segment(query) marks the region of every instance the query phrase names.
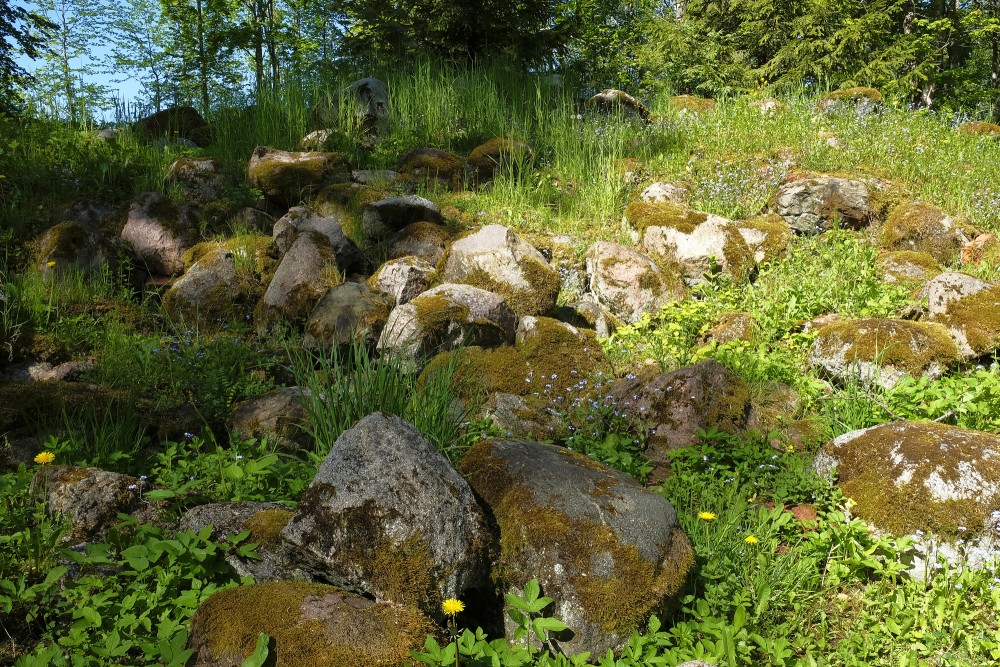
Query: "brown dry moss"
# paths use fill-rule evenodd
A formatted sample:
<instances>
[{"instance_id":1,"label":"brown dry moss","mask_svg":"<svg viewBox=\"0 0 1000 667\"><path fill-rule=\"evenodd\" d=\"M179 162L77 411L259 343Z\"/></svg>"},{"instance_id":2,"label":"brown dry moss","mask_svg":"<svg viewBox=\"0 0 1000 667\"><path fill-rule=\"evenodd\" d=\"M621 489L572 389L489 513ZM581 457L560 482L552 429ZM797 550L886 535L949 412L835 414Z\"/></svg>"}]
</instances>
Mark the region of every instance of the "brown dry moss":
<instances>
[{"instance_id":1,"label":"brown dry moss","mask_svg":"<svg viewBox=\"0 0 1000 667\"><path fill-rule=\"evenodd\" d=\"M959 126L960 133L976 136L986 136L994 138L1000 138L1000 125L982 121L969 121Z\"/></svg>"},{"instance_id":2,"label":"brown dry moss","mask_svg":"<svg viewBox=\"0 0 1000 667\"><path fill-rule=\"evenodd\" d=\"M834 91L821 98L820 102L820 106L841 103L854 103L865 102L875 104L883 102L883 96L877 89L869 87L851 87Z\"/></svg>"},{"instance_id":3,"label":"brown dry moss","mask_svg":"<svg viewBox=\"0 0 1000 667\"><path fill-rule=\"evenodd\" d=\"M715 100L690 95L673 96L669 100L669 105L672 109L680 111L705 112L714 111L717 107Z\"/></svg>"}]
</instances>

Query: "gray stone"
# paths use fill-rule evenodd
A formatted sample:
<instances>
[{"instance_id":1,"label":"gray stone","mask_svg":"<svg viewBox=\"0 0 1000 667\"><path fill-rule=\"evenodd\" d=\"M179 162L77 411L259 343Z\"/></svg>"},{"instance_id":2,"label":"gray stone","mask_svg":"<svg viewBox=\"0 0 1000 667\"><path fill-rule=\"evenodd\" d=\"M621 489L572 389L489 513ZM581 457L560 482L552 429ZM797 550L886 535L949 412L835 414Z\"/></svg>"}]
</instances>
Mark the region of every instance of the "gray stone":
<instances>
[{"instance_id":1,"label":"gray stone","mask_svg":"<svg viewBox=\"0 0 1000 667\"><path fill-rule=\"evenodd\" d=\"M774 210L784 218L793 229L801 233L817 233L831 229L835 220L840 220L845 226L857 229L868 226L877 216L873 201L874 187L866 181L828 176L793 181L780 187L775 197Z\"/></svg>"},{"instance_id":2,"label":"gray stone","mask_svg":"<svg viewBox=\"0 0 1000 667\"><path fill-rule=\"evenodd\" d=\"M945 314L948 310L950 305L967 297L992 288L992 284L967 274L956 272L946 272L938 275L930 280L918 294L918 298L926 298L928 302L928 313L931 317Z\"/></svg>"},{"instance_id":3,"label":"gray stone","mask_svg":"<svg viewBox=\"0 0 1000 667\"><path fill-rule=\"evenodd\" d=\"M250 183L261 190L268 198L289 206L295 205L326 186L335 183L349 182L351 169L344 156L334 152L290 152L259 145L254 151L248 165L248 175Z\"/></svg>"},{"instance_id":4,"label":"gray stone","mask_svg":"<svg viewBox=\"0 0 1000 667\"><path fill-rule=\"evenodd\" d=\"M282 387L244 401L234 406L230 421L230 428L237 437L265 440L286 451L293 452L313 446L313 440L307 429L309 422L308 413L302 403L310 390L297 387Z\"/></svg>"},{"instance_id":5,"label":"gray stone","mask_svg":"<svg viewBox=\"0 0 1000 667\"><path fill-rule=\"evenodd\" d=\"M202 204L206 204L216 200L222 196L225 186L221 163L212 158L202 157L181 157L174 161L168 169L166 177L167 182L178 183L186 199Z\"/></svg>"},{"instance_id":6,"label":"gray stone","mask_svg":"<svg viewBox=\"0 0 1000 667\"><path fill-rule=\"evenodd\" d=\"M640 194L640 200L652 203L670 202L680 205L685 205L688 199L689 195L687 188L672 183L664 182L655 182L650 185Z\"/></svg>"},{"instance_id":7,"label":"gray stone","mask_svg":"<svg viewBox=\"0 0 1000 667\"><path fill-rule=\"evenodd\" d=\"M198 235L197 219L193 211L186 206L179 206L166 196L158 193L150 192L142 195L131 205L126 222L121 234L122 238L132 249L140 262L152 275L169 276L181 273L184 269L182 253L194 244Z\"/></svg>"},{"instance_id":8,"label":"gray stone","mask_svg":"<svg viewBox=\"0 0 1000 667\"><path fill-rule=\"evenodd\" d=\"M321 215L306 207L292 207L287 214L274 223L272 235L280 254L284 254L292 244L298 234L307 231L315 232L324 235L336 256L338 268L343 272L348 273L359 269L362 262L361 254L355 243L345 234L341 221L335 217Z\"/></svg>"},{"instance_id":9,"label":"gray stone","mask_svg":"<svg viewBox=\"0 0 1000 667\"><path fill-rule=\"evenodd\" d=\"M328 348L333 345L344 347L356 341L361 342L374 349L386 323L391 309L390 299L361 283L346 283L330 288L312 311L306 324L303 346L307 348Z\"/></svg>"},{"instance_id":10,"label":"gray stone","mask_svg":"<svg viewBox=\"0 0 1000 667\"><path fill-rule=\"evenodd\" d=\"M648 226L643 233L643 244L649 255L662 257L675 261L680 265L688 282L699 282L716 268L736 282L746 282L755 265L753 254L736 225L731 220L709 213L706 219L689 231L667 226Z\"/></svg>"},{"instance_id":11,"label":"gray stone","mask_svg":"<svg viewBox=\"0 0 1000 667\"><path fill-rule=\"evenodd\" d=\"M380 239L400 230L407 226L417 222L430 222L436 224L442 224L444 220L437 206L425 198L414 195L392 197L368 204L362 212L362 227L366 237L372 239Z\"/></svg>"},{"instance_id":12,"label":"gray stone","mask_svg":"<svg viewBox=\"0 0 1000 667\"><path fill-rule=\"evenodd\" d=\"M432 265L436 266L444 252L450 235L444 227L430 222L417 222L408 225L394 234L389 241L389 257L394 259L409 256L416 256L422 258Z\"/></svg>"},{"instance_id":13,"label":"gray stone","mask_svg":"<svg viewBox=\"0 0 1000 667\"><path fill-rule=\"evenodd\" d=\"M669 302L682 300L686 297L687 291L680 276L666 276L652 259L638 252L621 245L609 242L597 242L589 248L587 254L587 272L589 276L589 288L597 303L614 315L628 323L635 323L646 313L653 314Z\"/></svg>"},{"instance_id":14,"label":"gray stone","mask_svg":"<svg viewBox=\"0 0 1000 667\"><path fill-rule=\"evenodd\" d=\"M438 280L437 272L431 264L420 257L409 256L390 260L381 266L372 276L368 282L371 287L391 297L397 305L406 303L427 290Z\"/></svg>"},{"instance_id":15,"label":"gray stone","mask_svg":"<svg viewBox=\"0 0 1000 667\"><path fill-rule=\"evenodd\" d=\"M305 319L328 289L340 282L340 274L334 251L329 245L327 237L317 232L308 231L298 234L276 270L258 306L258 316L262 324L267 324L271 317L278 316L294 321Z\"/></svg>"},{"instance_id":16,"label":"gray stone","mask_svg":"<svg viewBox=\"0 0 1000 667\"><path fill-rule=\"evenodd\" d=\"M77 541L100 541L115 524L119 523L118 514L130 514L143 506L142 491L152 487L138 478L95 468L56 466L41 466L32 479L32 491L44 497L47 513L68 518L72 522L71 538Z\"/></svg>"}]
</instances>

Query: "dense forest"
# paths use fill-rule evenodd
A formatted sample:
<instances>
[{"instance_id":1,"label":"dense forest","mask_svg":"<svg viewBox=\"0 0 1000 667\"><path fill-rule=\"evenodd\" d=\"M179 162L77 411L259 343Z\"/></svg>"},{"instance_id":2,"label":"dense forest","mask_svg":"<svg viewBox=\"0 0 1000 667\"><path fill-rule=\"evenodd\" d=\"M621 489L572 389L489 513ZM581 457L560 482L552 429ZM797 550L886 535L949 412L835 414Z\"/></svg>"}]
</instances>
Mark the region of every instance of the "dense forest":
<instances>
[{"instance_id":1,"label":"dense forest","mask_svg":"<svg viewBox=\"0 0 1000 667\"><path fill-rule=\"evenodd\" d=\"M428 55L462 64L502 58L529 70L571 76L586 88L615 86L639 92L663 89L709 97L729 96L765 88L776 94L800 87L829 89L851 85L876 86L898 104L947 109L975 109L995 116L1000 110L1000 3L995 0L522 0L514 3L477 0L348 0L336 3L308 0L40 0L26 7L0 5L0 77L8 107L29 105L41 114L81 121L112 108L129 115L190 103L203 112L252 100L261 91L292 83L314 82L333 71L373 74ZM126 77L142 82L140 100L114 100L111 83ZM11 56L14 48L40 58L30 78Z\"/></svg>"}]
</instances>

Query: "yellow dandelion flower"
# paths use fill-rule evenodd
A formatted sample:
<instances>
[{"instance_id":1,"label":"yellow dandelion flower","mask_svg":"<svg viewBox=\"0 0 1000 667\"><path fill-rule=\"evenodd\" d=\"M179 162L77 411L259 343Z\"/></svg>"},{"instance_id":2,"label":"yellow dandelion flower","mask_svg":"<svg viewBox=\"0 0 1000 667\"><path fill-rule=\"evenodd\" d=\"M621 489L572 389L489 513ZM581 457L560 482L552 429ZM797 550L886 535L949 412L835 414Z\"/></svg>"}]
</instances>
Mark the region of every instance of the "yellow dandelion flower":
<instances>
[{"instance_id":1,"label":"yellow dandelion flower","mask_svg":"<svg viewBox=\"0 0 1000 667\"><path fill-rule=\"evenodd\" d=\"M459 613L464 611L465 607L463 602L455 598L450 598L442 601L442 612L447 616L454 616Z\"/></svg>"},{"instance_id":2,"label":"yellow dandelion flower","mask_svg":"<svg viewBox=\"0 0 1000 667\"><path fill-rule=\"evenodd\" d=\"M758 544L759 541L757 537L753 535L747 535L744 540L747 544L754 545Z\"/></svg>"},{"instance_id":3,"label":"yellow dandelion flower","mask_svg":"<svg viewBox=\"0 0 1000 667\"><path fill-rule=\"evenodd\" d=\"M49 261L46 266L50 268L55 266L57 262L53 261Z\"/></svg>"},{"instance_id":4,"label":"yellow dandelion flower","mask_svg":"<svg viewBox=\"0 0 1000 667\"><path fill-rule=\"evenodd\" d=\"M47 451L43 451L34 457L34 462L39 464L44 465L48 464L54 461L55 457L53 453Z\"/></svg>"},{"instance_id":5,"label":"yellow dandelion flower","mask_svg":"<svg viewBox=\"0 0 1000 667\"><path fill-rule=\"evenodd\" d=\"M716 514L712 512L703 511L698 513L698 518L705 521L712 521L716 519Z\"/></svg>"}]
</instances>

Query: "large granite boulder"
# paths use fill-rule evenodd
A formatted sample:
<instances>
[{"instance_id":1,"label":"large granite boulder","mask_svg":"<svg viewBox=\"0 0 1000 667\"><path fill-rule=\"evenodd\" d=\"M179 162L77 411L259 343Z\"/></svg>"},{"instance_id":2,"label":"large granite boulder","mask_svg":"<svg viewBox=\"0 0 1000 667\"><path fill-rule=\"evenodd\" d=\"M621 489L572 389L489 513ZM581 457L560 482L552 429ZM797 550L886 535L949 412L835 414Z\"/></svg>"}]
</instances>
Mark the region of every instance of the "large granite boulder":
<instances>
[{"instance_id":1,"label":"large granite boulder","mask_svg":"<svg viewBox=\"0 0 1000 667\"><path fill-rule=\"evenodd\" d=\"M801 233L816 233L830 230L837 219L845 226L856 229L866 227L878 217L879 211L874 199L875 187L865 180L825 176L790 181L780 187L773 202L773 210L787 221L794 230Z\"/></svg>"},{"instance_id":2,"label":"large granite boulder","mask_svg":"<svg viewBox=\"0 0 1000 667\"><path fill-rule=\"evenodd\" d=\"M664 273L652 259L638 252L621 245L609 242L597 242L588 249L586 262L589 279L589 288L597 304L606 309L613 315L628 323L636 323L645 313L654 314L669 302L683 300L687 295L687 290L679 273Z\"/></svg>"},{"instance_id":3,"label":"large granite boulder","mask_svg":"<svg viewBox=\"0 0 1000 667\"><path fill-rule=\"evenodd\" d=\"M182 254L194 244L198 236L197 218L193 210L186 206L180 206L164 195L152 191L140 196L131 206L121 236L135 254L140 262L152 275L169 276L181 273L184 269Z\"/></svg>"},{"instance_id":4,"label":"large granite boulder","mask_svg":"<svg viewBox=\"0 0 1000 667\"><path fill-rule=\"evenodd\" d=\"M570 450L525 440L486 440L473 447L461 462L460 471L494 516L500 533L500 552L493 574L503 591L520 595L531 578L539 580L543 594L555 600L550 614L566 623L572 632L556 636L560 646L570 654L588 651L597 656L622 647L633 632L641 630L651 614L664 612L675 602L693 562L692 548L669 501L647 491L629 477Z\"/></svg>"},{"instance_id":5,"label":"large granite boulder","mask_svg":"<svg viewBox=\"0 0 1000 667\"><path fill-rule=\"evenodd\" d=\"M342 115L348 114L343 120L361 129L363 133L374 136L384 134L388 129L390 113L390 104L388 86L384 81L370 77L365 77L349 84L330 96L329 103L320 105L313 111L313 123L327 127L341 126ZM342 102L346 108L343 113L340 108Z\"/></svg>"},{"instance_id":6,"label":"large granite boulder","mask_svg":"<svg viewBox=\"0 0 1000 667\"><path fill-rule=\"evenodd\" d=\"M766 214L746 220L736 221L735 225L752 253L756 264L772 261L780 258L785 254L794 237L791 227L781 216L774 214Z\"/></svg>"},{"instance_id":7,"label":"large granite boulder","mask_svg":"<svg viewBox=\"0 0 1000 667\"><path fill-rule=\"evenodd\" d=\"M131 271L129 260L132 256L132 251L120 238L106 236L98 227L75 221L64 221L48 229L34 241L35 255L35 265L43 274L52 272L59 274L69 270L76 270L85 275L94 276L106 270L112 276L122 270Z\"/></svg>"},{"instance_id":8,"label":"large granite boulder","mask_svg":"<svg viewBox=\"0 0 1000 667\"><path fill-rule=\"evenodd\" d=\"M174 161L167 170L166 179L168 183L177 183L186 199L201 204L207 204L221 197L225 187L225 183L222 173L222 165L217 159L205 157L181 157Z\"/></svg>"},{"instance_id":9,"label":"large granite boulder","mask_svg":"<svg viewBox=\"0 0 1000 667\"><path fill-rule=\"evenodd\" d=\"M307 198L312 194L333 183L350 182L351 167L341 154L330 152L290 152L259 145L254 151L248 164L248 177L251 184L261 190L267 197L287 206L292 206Z\"/></svg>"},{"instance_id":10,"label":"large granite boulder","mask_svg":"<svg viewBox=\"0 0 1000 667\"><path fill-rule=\"evenodd\" d=\"M498 171L516 172L520 165L533 157L533 151L529 145L521 141L505 137L494 137L473 149L469 155L466 165L466 180L473 183L480 184L493 180Z\"/></svg>"},{"instance_id":11,"label":"large granite boulder","mask_svg":"<svg viewBox=\"0 0 1000 667\"><path fill-rule=\"evenodd\" d=\"M312 311L306 323L303 346L307 348L328 348L335 345L344 348L355 342L361 342L374 349L386 323L391 309L391 302L386 296L375 291L365 284L352 282L332 287L324 295Z\"/></svg>"},{"instance_id":12,"label":"large granite boulder","mask_svg":"<svg viewBox=\"0 0 1000 667\"><path fill-rule=\"evenodd\" d=\"M225 248L219 248L203 255L177 280L163 296L162 301L164 309L176 323L193 326L215 328L235 317L242 320L252 312L254 303L260 295L260 290L250 277L238 274L235 253Z\"/></svg>"},{"instance_id":13,"label":"large granite boulder","mask_svg":"<svg viewBox=\"0 0 1000 667\"><path fill-rule=\"evenodd\" d=\"M240 667L253 652L261 632L271 637L270 654L277 657L275 665L326 667L361 665L368 667L399 667L409 662L411 652L422 648L426 637L434 631L434 625L416 610L383 602L376 602L332 586L298 581L283 581L236 587L216 593L202 604L191 620L188 647L193 650L192 667Z\"/></svg>"},{"instance_id":14,"label":"large granite boulder","mask_svg":"<svg viewBox=\"0 0 1000 667\"><path fill-rule=\"evenodd\" d=\"M392 197L368 204L362 212L362 228L366 237L375 240L383 238L401 230L414 223L427 222L439 225L444 221L439 209L433 202L416 195Z\"/></svg>"},{"instance_id":15,"label":"large granite boulder","mask_svg":"<svg viewBox=\"0 0 1000 667\"><path fill-rule=\"evenodd\" d=\"M256 315L260 324L266 326L276 318L282 317L292 321L304 320L312 311L316 304L329 288L341 284L342 280L334 249L330 246L327 236L318 232L308 231L297 235L289 250L285 253L256 309Z\"/></svg>"},{"instance_id":16,"label":"large granite boulder","mask_svg":"<svg viewBox=\"0 0 1000 667\"><path fill-rule=\"evenodd\" d=\"M420 257L432 265L437 265L445 250L450 235L444 227L431 222L415 222L406 226L391 236L389 240L388 256L393 259L410 256Z\"/></svg>"},{"instance_id":17,"label":"large granite boulder","mask_svg":"<svg viewBox=\"0 0 1000 667\"><path fill-rule=\"evenodd\" d=\"M449 463L413 426L393 414L373 413L340 436L300 501L299 509L281 533L291 559L318 578L386 601L418 607L430 616L441 617L440 601L488 584L487 556L492 542L485 517L468 485Z\"/></svg>"},{"instance_id":18,"label":"large granite boulder","mask_svg":"<svg viewBox=\"0 0 1000 667\"><path fill-rule=\"evenodd\" d=\"M990 289L994 285L971 275L950 271L939 274L927 282L920 292L919 297L927 299L928 314L933 318L944 315L954 303Z\"/></svg>"},{"instance_id":19,"label":"large granite boulder","mask_svg":"<svg viewBox=\"0 0 1000 667\"><path fill-rule=\"evenodd\" d=\"M445 282L467 284L499 294L519 316L544 314L554 307L561 283L559 273L552 268L541 253L511 230L500 225L488 225L474 232L460 237L451 244L441 262L443 266L443 278Z\"/></svg>"}]
</instances>

